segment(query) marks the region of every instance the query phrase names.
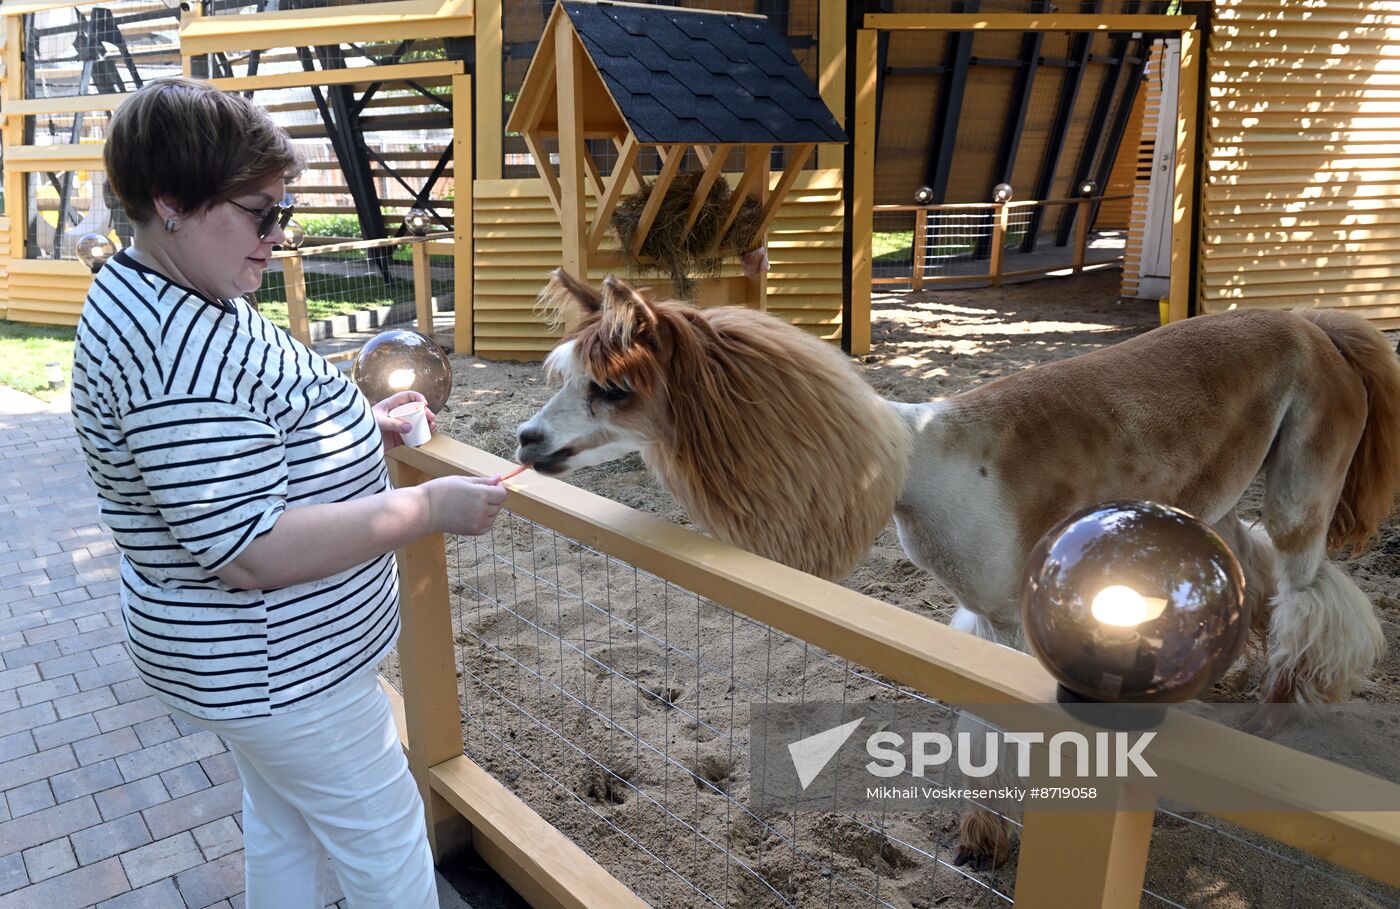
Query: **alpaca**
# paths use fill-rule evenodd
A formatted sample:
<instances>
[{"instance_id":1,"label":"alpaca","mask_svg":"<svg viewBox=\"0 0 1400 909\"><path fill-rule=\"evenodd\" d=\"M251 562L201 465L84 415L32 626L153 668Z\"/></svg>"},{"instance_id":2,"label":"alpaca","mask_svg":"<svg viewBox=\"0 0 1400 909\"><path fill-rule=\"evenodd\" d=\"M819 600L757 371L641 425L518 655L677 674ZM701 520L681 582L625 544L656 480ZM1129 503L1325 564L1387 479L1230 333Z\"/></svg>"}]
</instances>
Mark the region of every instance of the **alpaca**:
<instances>
[{"instance_id":1,"label":"alpaca","mask_svg":"<svg viewBox=\"0 0 1400 909\"><path fill-rule=\"evenodd\" d=\"M1327 550L1360 548L1374 535L1400 493L1400 361L1383 335L1356 316L1334 311L1239 310L1175 323L1109 347L1004 377L940 402L907 404L883 400L832 346L761 312L650 300L611 276L597 289L559 270L541 293L541 305L559 317L575 307L581 318L544 364L558 391L519 431L518 460L556 477L636 450L669 491L708 532L729 543L833 581L849 575L892 516L907 557L946 585L960 604L951 624L988 640L1021 647L1018 590L1027 553L1049 528L1079 509L1112 499L1146 499L1178 507L1215 526L1238 553L1267 643L1267 673L1259 691L1263 701L1317 703L1344 700L1364 680L1384 651L1384 638L1370 601L1327 556ZM959 857L985 866L1009 855L1008 826L984 811L964 816ZM1262 529L1246 527L1235 515L1236 504L1259 473L1266 475Z\"/></svg>"}]
</instances>

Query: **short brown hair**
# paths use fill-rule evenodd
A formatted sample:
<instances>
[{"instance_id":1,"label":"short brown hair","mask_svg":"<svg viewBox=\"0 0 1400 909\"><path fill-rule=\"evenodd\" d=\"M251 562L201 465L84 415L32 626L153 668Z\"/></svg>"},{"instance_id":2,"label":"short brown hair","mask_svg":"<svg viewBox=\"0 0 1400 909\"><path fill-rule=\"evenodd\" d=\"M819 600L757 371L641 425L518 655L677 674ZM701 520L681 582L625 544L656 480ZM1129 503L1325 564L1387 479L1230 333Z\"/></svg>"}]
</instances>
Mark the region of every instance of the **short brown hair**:
<instances>
[{"instance_id":1,"label":"short brown hair","mask_svg":"<svg viewBox=\"0 0 1400 909\"><path fill-rule=\"evenodd\" d=\"M109 183L131 220L144 224L152 218L155 198L166 196L182 211L193 212L250 192L274 178L294 179L303 165L286 132L261 108L240 95L222 92L205 83L181 78L153 81L131 95L112 116L103 154Z\"/></svg>"}]
</instances>

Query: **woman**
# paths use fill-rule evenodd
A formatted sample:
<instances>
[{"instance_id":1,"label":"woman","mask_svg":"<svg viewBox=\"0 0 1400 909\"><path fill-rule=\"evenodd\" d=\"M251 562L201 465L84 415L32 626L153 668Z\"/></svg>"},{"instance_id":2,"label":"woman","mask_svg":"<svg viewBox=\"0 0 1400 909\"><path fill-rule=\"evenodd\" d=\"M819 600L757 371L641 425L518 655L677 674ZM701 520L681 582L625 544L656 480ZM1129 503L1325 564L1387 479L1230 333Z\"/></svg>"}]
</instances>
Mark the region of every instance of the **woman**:
<instances>
[{"instance_id":1,"label":"woman","mask_svg":"<svg viewBox=\"0 0 1400 909\"><path fill-rule=\"evenodd\" d=\"M128 98L112 118L105 150L108 179L135 226L133 243L104 266L92 285L78 329L72 388L75 424L107 523L121 552L122 608L132 657L143 678L166 704L226 740L243 778L248 908L283 909L324 906L320 872L328 852L352 907L437 907L422 802L408 770L374 667L394 644L399 624L394 549L429 532L479 534L489 530L506 493L485 481L454 477L391 491L382 454L410 427L387 412L420 394L403 392L373 406L332 365L260 317L241 296L257 288L292 211L283 196L301 164L286 134L249 101L196 82L174 79L148 85Z\"/></svg>"}]
</instances>

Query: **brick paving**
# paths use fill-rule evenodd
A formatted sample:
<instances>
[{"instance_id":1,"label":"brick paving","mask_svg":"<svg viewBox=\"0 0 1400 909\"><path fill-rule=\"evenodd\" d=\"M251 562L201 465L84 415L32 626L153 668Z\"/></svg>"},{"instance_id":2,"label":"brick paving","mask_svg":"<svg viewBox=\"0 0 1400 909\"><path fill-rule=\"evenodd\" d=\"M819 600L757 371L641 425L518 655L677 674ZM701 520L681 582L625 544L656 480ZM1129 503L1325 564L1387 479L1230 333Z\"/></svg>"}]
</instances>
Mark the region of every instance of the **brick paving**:
<instances>
[{"instance_id":1,"label":"brick paving","mask_svg":"<svg viewBox=\"0 0 1400 909\"><path fill-rule=\"evenodd\" d=\"M240 909L243 905L241 789L231 757L217 736L174 718L139 679L126 652L118 602L116 550L99 520L95 491L87 477L64 401L51 405L0 386L0 909L80 909ZM442 906L466 906L441 878ZM327 874L331 895L341 900L333 872Z\"/></svg>"}]
</instances>

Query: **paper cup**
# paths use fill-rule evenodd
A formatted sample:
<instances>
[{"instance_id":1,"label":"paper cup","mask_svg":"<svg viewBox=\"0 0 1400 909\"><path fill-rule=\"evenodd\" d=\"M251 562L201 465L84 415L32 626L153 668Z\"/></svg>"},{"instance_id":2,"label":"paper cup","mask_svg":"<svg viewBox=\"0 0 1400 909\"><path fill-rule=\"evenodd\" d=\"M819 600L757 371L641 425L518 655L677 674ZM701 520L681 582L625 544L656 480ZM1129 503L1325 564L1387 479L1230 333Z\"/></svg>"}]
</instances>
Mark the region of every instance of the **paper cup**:
<instances>
[{"instance_id":1,"label":"paper cup","mask_svg":"<svg viewBox=\"0 0 1400 909\"><path fill-rule=\"evenodd\" d=\"M403 420L413 424L408 432L402 434L403 443L411 447L418 447L428 441L431 436L431 432L428 424L426 406L423 402L412 402L398 406L391 410L389 416Z\"/></svg>"}]
</instances>

